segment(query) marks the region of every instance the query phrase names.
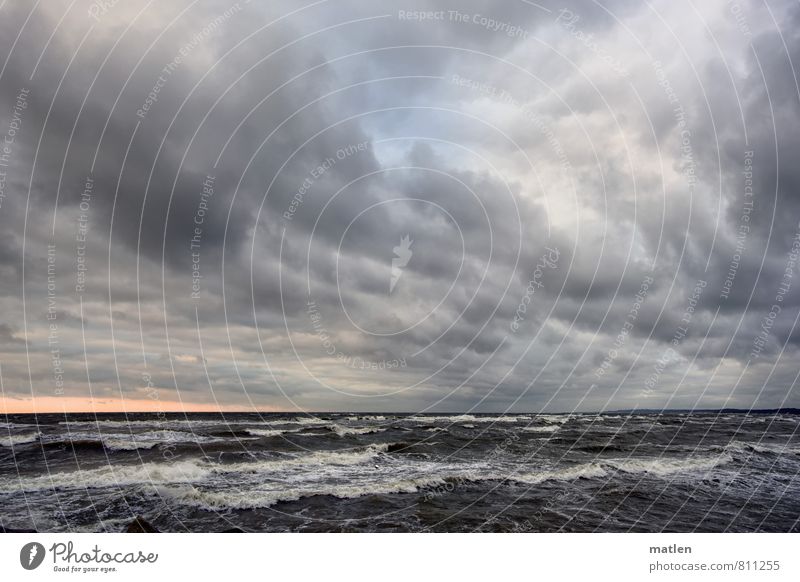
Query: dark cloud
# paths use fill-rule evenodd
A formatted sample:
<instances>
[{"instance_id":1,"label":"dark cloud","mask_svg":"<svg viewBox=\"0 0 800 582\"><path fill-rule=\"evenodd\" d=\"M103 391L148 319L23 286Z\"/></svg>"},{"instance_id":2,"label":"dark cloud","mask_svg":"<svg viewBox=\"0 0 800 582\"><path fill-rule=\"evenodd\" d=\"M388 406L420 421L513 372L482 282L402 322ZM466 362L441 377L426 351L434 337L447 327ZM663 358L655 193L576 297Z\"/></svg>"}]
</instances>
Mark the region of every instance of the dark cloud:
<instances>
[{"instance_id":1,"label":"dark cloud","mask_svg":"<svg viewBox=\"0 0 800 582\"><path fill-rule=\"evenodd\" d=\"M741 23L723 7L704 7L702 20L669 3L552 3L420 0L377 3L333 2L311 5L216 2L148 6L143 2L119 3L91 17L89 1L67 6L15 2L2 8L0 54L8 57L0 86L0 134L15 133L5 163L0 211L0 357L7 395L54 394L54 347L72 396L104 394L143 398L143 373L150 373L162 399L207 403L215 397L231 405L342 410L463 410L597 409L642 406L788 405L800 335L794 324L799 304L794 243L800 229L798 155L800 9L789 4L772 7L777 27L765 7L748 3Z\"/></svg>"}]
</instances>

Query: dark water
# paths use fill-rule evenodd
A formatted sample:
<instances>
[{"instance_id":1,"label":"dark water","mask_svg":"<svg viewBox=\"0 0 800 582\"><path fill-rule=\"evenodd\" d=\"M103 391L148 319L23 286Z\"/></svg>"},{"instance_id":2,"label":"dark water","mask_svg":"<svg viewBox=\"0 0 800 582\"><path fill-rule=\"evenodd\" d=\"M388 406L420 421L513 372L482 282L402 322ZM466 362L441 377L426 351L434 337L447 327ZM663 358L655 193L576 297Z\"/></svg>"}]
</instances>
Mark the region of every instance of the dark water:
<instances>
[{"instance_id":1,"label":"dark water","mask_svg":"<svg viewBox=\"0 0 800 582\"><path fill-rule=\"evenodd\" d=\"M234 528L250 531L800 531L800 416L787 414L537 415L489 416L360 414L288 415L231 414L231 415L71 415L8 416L0 426L0 526L45 531L120 531L138 514L162 531L222 531Z\"/></svg>"}]
</instances>

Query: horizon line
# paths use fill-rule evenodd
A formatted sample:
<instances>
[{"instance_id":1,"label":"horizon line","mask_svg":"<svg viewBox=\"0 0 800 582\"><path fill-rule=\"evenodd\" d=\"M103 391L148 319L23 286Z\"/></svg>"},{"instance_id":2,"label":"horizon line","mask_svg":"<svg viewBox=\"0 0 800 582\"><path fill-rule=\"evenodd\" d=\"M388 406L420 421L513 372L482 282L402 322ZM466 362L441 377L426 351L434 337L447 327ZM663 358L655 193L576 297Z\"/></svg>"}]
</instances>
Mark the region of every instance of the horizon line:
<instances>
[{"instance_id":1,"label":"horizon line","mask_svg":"<svg viewBox=\"0 0 800 582\"><path fill-rule=\"evenodd\" d=\"M296 411L283 410L226 409L166 410L105 410L101 411L91 410L53 410L22 412L0 412L1 416L24 415L65 414L93 414L97 415L120 414L231 414L268 414L272 415L291 414L367 414L371 415L386 414L404 414L477 415L498 415L502 416L525 415L582 414L623 414L644 413L652 414L668 412L696 413L715 412L760 413L783 411L796 411L800 414L800 407L783 406L767 408L738 408L734 407L716 408L663 408L623 409L580 411L555 411L551 412L537 411L423 411L405 411L321 410Z\"/></svg>"}]
</instances>

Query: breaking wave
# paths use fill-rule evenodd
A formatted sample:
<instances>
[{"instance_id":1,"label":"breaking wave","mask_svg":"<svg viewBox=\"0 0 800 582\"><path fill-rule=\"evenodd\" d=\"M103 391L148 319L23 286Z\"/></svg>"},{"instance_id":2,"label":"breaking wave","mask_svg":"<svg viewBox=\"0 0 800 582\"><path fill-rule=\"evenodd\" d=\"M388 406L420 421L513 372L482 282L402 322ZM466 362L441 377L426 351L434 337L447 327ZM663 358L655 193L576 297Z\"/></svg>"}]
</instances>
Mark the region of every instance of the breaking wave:
<instances>
[{"instance_id":1,"label":"breaking wave","mask_svg":"<svg viewBox=\"0 0 800 582\"><path fill-rule=\"evenodd\" d=\"M558 431L561 425L555 424L554 425L536 426L532 426L524 427L521 431L528 432L539 432L550 433Z\"/></svg>"},{"instance_id":2,"label":"breaking wave","mask_svg":"<svg viewBox=\"0 0 800 582\"><path fill-rule=\"evenodd\" d=\"M360 435L371 434L383 432L387 429L373 427L368 427L358 428L348 427L336 424L333 424L326 427L339 436Z\"/></svg>"},{"instance_id":3,"label":"breaking wave","mask_svg":"<svg viewBox=\"0 0 800 582\"><path fill-rule=\"evenodd\" d=\"M605 464L615 469L628 473L645 473L663 477L675 474L682 474L706 472L734 460L729 454L722 454L711 457L691 457L684 459L667 458L645 459L612 459L604 461Z\"/></svg>"},{"instance_id":4,"label":"breaking wave","mask_svg":"<svg viewBox=\"0 0 800 582\"><path fill-rule=\"evenodd\" d=\"M108 465L92 469L64 472L19 479L0 479L0 493L14 493L22 491L35 491L53 489L99 488L129 485L162 485L178 483L190 483L211 480L215 477L236 474L284 477L287 470L298 469L307 471L310 466L331 467L361 464L388 450L388 445L373 445L357 450L335 451L321 451L284 458L235 463L212 463L206 460L179 461L171 463L165 462L148 462L137 465Z\"/></svg>"},{"instance_id":5,"label":"breaking wave","mask_svg":"<svg viewBox=\"0 0 800 582\"><path fill-rule=\"evenodd\" d=\"M4 436L0 436L0 446L5 447L10 447L37 442L42 434L37 432L38 433L31 433L12 435Z\"/></svg>"}]
</instances>

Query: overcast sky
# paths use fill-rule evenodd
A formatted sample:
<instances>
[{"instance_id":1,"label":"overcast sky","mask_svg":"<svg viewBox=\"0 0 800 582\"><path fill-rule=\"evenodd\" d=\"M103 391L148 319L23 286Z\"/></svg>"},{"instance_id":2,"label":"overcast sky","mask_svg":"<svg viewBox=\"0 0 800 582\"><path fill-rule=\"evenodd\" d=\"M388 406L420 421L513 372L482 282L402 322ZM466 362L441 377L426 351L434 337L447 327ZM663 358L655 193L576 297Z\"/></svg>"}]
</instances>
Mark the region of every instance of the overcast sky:
<instances>
[{"instance_id":1,"label":"overcast sky","mask_svg":"<svg viewBox=\"0 0 800 582\"><path fill-rule=\"evenodd\" d=\"M430 1L73 1L0 3L0 370L5 410L215 409L481 412L798 406L800 195L800 4L789 1L628 2Z\"/></svg>"}]
</instances>

